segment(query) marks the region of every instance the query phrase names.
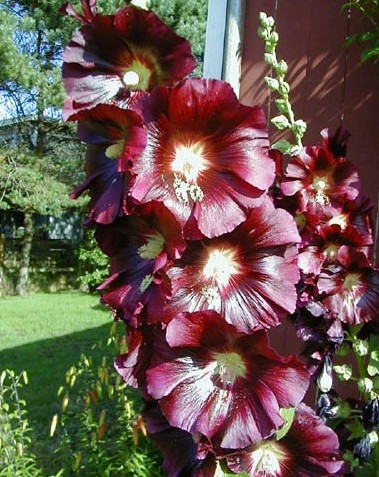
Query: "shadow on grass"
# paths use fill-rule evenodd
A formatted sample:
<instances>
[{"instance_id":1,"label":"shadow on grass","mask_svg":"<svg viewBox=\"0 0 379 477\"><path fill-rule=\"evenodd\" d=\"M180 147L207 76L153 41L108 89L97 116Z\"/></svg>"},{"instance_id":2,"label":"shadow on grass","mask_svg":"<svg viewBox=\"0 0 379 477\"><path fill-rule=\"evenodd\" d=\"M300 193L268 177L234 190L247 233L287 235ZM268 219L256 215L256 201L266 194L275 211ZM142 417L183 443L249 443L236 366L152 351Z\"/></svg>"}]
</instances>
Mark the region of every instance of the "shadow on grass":
<instances>
[{"instance_id":1,"label":"shadow on grass","mask_svg":"<svg viewBox=\"0 0 379 477\"><path fill-rule=\"evenodd\" d=\"M48 435L51 417L60 410L60 399L57 395L58 388L65 384L65 376L68 369L72 366L77 364L82 354L93 357L95 362L103 356L108 356L111 361L117 354L116 346L105 346L110 335L112 322L98 327L62 336L37 341L10 349L0 350L0 369L11 369L18 373L25 370L28 375L29 383L21 389L20 396L26 401L29 421L39 435ZM117 330L121 335L124 326L120 323Z\"/></svg>"}]
</instances>

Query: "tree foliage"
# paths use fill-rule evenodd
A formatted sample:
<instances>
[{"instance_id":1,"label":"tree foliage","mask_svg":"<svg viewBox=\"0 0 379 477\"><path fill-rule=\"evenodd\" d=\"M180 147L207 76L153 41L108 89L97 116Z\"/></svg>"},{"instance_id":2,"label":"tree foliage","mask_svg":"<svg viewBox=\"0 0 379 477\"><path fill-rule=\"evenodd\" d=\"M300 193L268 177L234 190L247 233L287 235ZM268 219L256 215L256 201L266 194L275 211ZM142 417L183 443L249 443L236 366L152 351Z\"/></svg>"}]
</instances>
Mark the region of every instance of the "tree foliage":
<instances>
[{"instance_id":1,"label":"tree foliage","mask_svg":"<svg viewBox=\"0 0 379 477\"><path fill-rule=\"evenodd\" d=\"M38 214L58 215L69 207L79 206L80 202L69 201L67 197L70 190L80 182L83 169L84 155L80 142L76 138L74 124L63 124L61 120L61 109L65 95L61 78L62 53L74 30L80 26L74 19L60 15L59 10L66 0L0 0L0 60L2 67L0 71L0 119L7 118L0 123L0 209L10 208L29 215ZM150 7L178 33L191 41L194 53L201 62L204 46L207 0L184 2L177 0L153 0ZM110 14L128 4L129 0L98 0L97 4L99 13ZM80 12L81 0L73 0L72 5ZM25 265L29 261L25 255ZM28 241L30 247L31 236Z\"/></svg>"}]
</instances>

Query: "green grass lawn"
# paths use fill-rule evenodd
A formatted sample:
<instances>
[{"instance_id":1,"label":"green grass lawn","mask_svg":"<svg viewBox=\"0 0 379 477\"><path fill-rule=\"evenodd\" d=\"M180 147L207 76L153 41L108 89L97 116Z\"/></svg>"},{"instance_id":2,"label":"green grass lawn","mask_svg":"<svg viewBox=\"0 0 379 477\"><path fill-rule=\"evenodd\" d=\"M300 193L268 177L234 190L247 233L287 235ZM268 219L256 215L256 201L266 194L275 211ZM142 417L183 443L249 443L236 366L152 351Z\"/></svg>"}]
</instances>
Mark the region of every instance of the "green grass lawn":
<instances>
[{"instance_id":1,"label":"green grass lawn","mask_svg":"<svg viewBox=\"0 0 379 477\"><path fill-rule=\"evenodd\" d=\"M109 311L98 303L98 297L80 293L62 293L58 294L37 294L24 297L0 297L0 369L11 368L17 373L26 370L30 382L23 390L23 397L27 400L30 421L39 428L48 428L51 418L59 404L56 391L64 383L66 371L78 362L81 354L96 354L96 343L108 340L112 322Z\"/></svg>"},{"instance_id":2,"label":"green grass lawn","mask_svg":"<svg viewBox=\"0 0 379 477\"><path fill-rule=\"evenodd\" d=\"M111 361L117 354L116 347L99 345L106 342L110 335L112 321L109 311L98 303L99 297L81 293L60 293L58 294L37 294L24 297L0 297L0 370L11 369L17 373L26 370L30 383L21 389L21 398L27 402L28 417L33 429L36 449L44 447L44 441L48 439L51 417L60 410L61 400L57 395L58 388L65 384L65 376L68 369L79 362L81 354L100 358L106 354ZM123 330L123 326L120 322L120 334Z\"/></svg>"}]
</instances>

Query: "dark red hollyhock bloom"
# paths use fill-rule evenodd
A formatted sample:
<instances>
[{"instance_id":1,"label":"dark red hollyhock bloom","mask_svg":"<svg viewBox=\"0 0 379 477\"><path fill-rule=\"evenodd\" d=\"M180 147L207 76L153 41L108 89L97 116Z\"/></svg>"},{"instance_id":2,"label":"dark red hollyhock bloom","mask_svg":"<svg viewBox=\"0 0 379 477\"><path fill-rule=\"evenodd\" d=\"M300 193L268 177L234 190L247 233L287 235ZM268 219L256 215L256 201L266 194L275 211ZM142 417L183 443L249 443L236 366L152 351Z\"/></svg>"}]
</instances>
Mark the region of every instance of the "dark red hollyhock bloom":
<instances>
[{"instance_id":1,"label":"dark red hollyhock bloom","mask_svg":"<svg viewBox=\"0 0 379 477\"><path fill-rule=\"evenodd\" d=\"M318 283L318 290L326 296L322 299L323 304L333 312L337 314L340 320L349 324L358 324L370 321L379 314L379 271L371 266L365 254L343 245L338 252L338 261L340 266L335 269L327 270L321 274Z\"/></svg>"},{"instance_id":2,"label":"dark red hollyhock bloom","mask_svg":"<svg viewBox=\"0 0 379 477\"><path fill-rule=\"evenodd\" d=\"M293 316L297 335L305 344L302 354L309 358L308 365L308 369L313 375L318 371L322 362L326 355L336 352L341 345L344 339L344 331L340 320L335 317L328 316L326 312L317 316L313 314L304 307L298 310Z\"/></svg>"},{"instance_id":3,"label":"dark red hollyhock bloom","mask_svg":"<svg viewBox=\"0 0 379 477\"><path fill-rule=\"evenodd\" d=\"M336 263L339 249L343 246L353 247L367 255L369 252L369 248L367 245L369 241L369 237L361 235L355 227L347 225L343 228L339 225L335 223L331 225L320 225L313 237L312 243L308 246L300 250L298 262L302 271L307 274L311 273L317 275L321 272L322 268Z\"/></svg>"},{"instance_id":4,"label":"dark red hollyhock bloom","mask_svg":"<svg viewBox=\"0 0 379 477\"><path fill-rule=\"evenodd\" d=\"M154 322L160 315L164 302L171 291L169 281L163 269L169 261L173 261L179 258L185 247L185 243L182 237L180 227L171 213L161 203L155 202L147 204L139 212L139 216L134 215L121 218L109 226L99 226L96 235L99 246L104 253L110 257L110 276L98 289L103 290L102 301L118 312L118 316L128 321L132 319L135 314L139 314L144 306L148 308L149 319Z\"/></svg>"},{"instance_id":5,"label":"dark red hollyhock bloom","mask_svg":"<svg viewBox=\"0 0 379 477\"><path fill-rule=\"evenodd\" d=\"M292 195L297 194L299 199L299 207L298 212L308 212L319 215L324 213L327 208L341 209L346 201L355 199L358 195L359 191L359 184L357 171L350 161L341 157L335 157L331 151L323 146L304 147L297 157L291 159L281 183L282 192L286 195Z\"/></svg>"},{"instance_id":6,"label":"dark red hollyhock bloom","mask_svg":"<svg viewBox=\"0 0 379 477\"><path fill-rule=\"evenodd\" d=\"M183 225L187 223L186 238L195 238L192 228L194 222L203 235L213 237L231 231L245 219L248 211L251 207L257 206L274 180L274 162L268 155L267 130L263 111L256 107L248 107L240 104L229 84L217 80L190 79L172 88L156 88L149 96L142 99L141 107L148 133L147 147L133 170L137 177L131 195L139 202L162 200Z\"/></svg>"},{"instance_id":7,"label":"dark red hollyhock bloom","mask_svg":"<svg viewBox=\"0 0 379 477\"><path fill-rule=\"evenodd\" d=\"M149 436L154 441L164 457L162 467L165 473L169 477L213 477L216 470L216 464L214 456L211 452L203 452L203 447L200 442L201 436L199 433L190 433L179 428L170 426L167 420L163 415L156 401L150 401L146 403L143 415Z\"/></svg>"},{"instance_id":8,"label":"dark red hollyhock bloom","mask_svg":"<svg viewBox=\"0 0 379 477\"><path fill-rule=\"evenodd\" d=\"M335 157L346 157L347 143L351 135L351 133L347 129L340 125L335 131L334 135L329 135L329 131L328 128L323 129L320 133L323 139L322 143L324 147L330 150Z\"/></svg>"},{"instance_id":9,"label":"dark red hollyhock bloom","mask_svg":"<svg viewBox=\"0 0 379 477\"><path fill-rule=\"evenodd\" d=\"M279 440L271 439L263 441L239 454L226 458L230 469L235 472L246 472L249 477L325 477L338 474L343 465L343 461L339 457L339 444L338 437L332 429L326 426L320 418L306 405L300 404L296 409L294 419L290 428L283 438Z\"/></svg>"},{"instance_id":10,"label":"dark red hollyhock bloom","mask_svg":"<svg viewBox=\"0 0 379 477\"><path fill-rule=\"evenodd\" d=\"M84 191L89 190L91 199L88 208L88 215L85 224L90 226L94 223L105 224L110 224L119 216L130 213L133 209L133 203L130 202L128 195L130 189L133 181L133 176L129 171L119 171L119 160L115 159L110 159L106 154L106 146L89 145L87 149L86 158L86 180L72 193L70 197L75 199L81 195Z\"/></svg>"},{"instance_id":11,"label":"dark red hollyhock bloom","mask_svg":"<svg viewBox=\"0 0 379 477\"><path fill-rule=\"evenodd\" d=\"M96 13L95 1L82 0L83 16L76 13L70 3L61 10L65 13L78 19L83 25L73 35L63 54L63 82L68 95L63 110L63 117L67 120L76 112L83 109L89 109L100 103L111 103L128 107L132 96L139 92L150 91L154 86L170 84L181 80L194 69L195 63L188 41L177 35L152 12L130 6L119 10L113 15L101 15Z\"/></svg>"},{"instance_id":12,"label":"dark red hollyhock bloom","mask_svg":"<svg viewBox=\"0 0 379 477\"><path fill-rule=\"evenodd\" d=\"M299 241L296 226L291 216L282 209L275 209L270 199L266 198L260 206L252 210L245 221L232 232L216 238L189 242L182 259L167 271L172 283L172 298L165 307L164 318L167 322L178 313L185 311L195 311L210 309L223 313L227 321L235 326L238 330L249 333L258 329L269 328L278 325L287 314L295 310L297 295L295 285L299 279L299 270L297 264L297 250L294 244Z\"/></svg>"},{"instance_id":13,"label":"dark red hollyhock bloom","mask_svg":"<svg viewBox=\"0 0 379 477\"><path fill-rule=\"evenodd\" d=\"M127 325L127 353L119 355L114 362L115 368L126 384L135 388L140 388L145 399L151 399L147 393L146 384L146 372L147 368L156 362L156 358L153 345L153 341L164 341L164 333L160 324L150 325L142 324L138 329Z\"/></svg>"},{"instance_id":14,"label":"dark red hollyhock bloom","mask_svg":"<svg viewBox=\"0 0 379 477\"><path fill-rule=\"evenodd\" d=\"M138 114L130 110L122 109L114 105L99 105L90 110L82 111L72 116L72 120L78 121L78 137L88 144L90 144L106 146L105 154L109 159L117 161L117 168L119 172L129 170L132 165L135 158L141 155L146 145L146 134L142 120Z\"/></svg>"},{"instance_id":15,"label":"dark red hollyhock bloom","mask_svg":"<svg viewBox=\"0 0 379 477\"><path fill-rule=\"evenodd\" d=\"M113 222L118 215L129 212L133 205L128 202L128 194L133 178L129 171L134 159L142 153L146 143L146 136L141 118L133 111L121 109L113 105L99 105L92 109L80 112L71 118L78 121L78 137L88 144L86 167L87 176L85 181L70 195L75 199L87 189L90 189L91 197L87 224L94 222L105 224Z\"/></svg>"},{"instance_id":16,"label":"dark red hollyhock bloom","mask_svg":"<svg viewBox=\"0 0 379 477\"><path fill-rule=\"evenodd\" d=\"M359 194L353 201L346 201L341 211L335 211L332 209L325 210L326 214L323 219L323 223L330 226L338 224L343 232L348 228L353 227L361 238L360 243L363 245L373 245L373 236L372 238L373 227L371 215L371 211L373 207L371 200L363 194Z\"/></svg>"},{"instance_id":17,"label":"dark red hollyhock bloom","mask_svg":"<svg viewBox=\"0 0 379 477\"><path fill-rule=\"evenodd\" d=\"M302 400L308 386L309 376L303 364L295 357L282 358L269 347L266 333L261 331L248 335L238 332L235 327L225 322L222 316L212 310L194 313L184 313L179 315L168 324L166 334L167 344L156 349L158 356L158 363L147 370L147 388L150 395L158 400L163 413L171 425L190 432L199 432L216 443L217 447L236 449L247 446L269 436L283 424L283 420L279 413L279 408L295 406Z\"/></svg>"}]
</instances>

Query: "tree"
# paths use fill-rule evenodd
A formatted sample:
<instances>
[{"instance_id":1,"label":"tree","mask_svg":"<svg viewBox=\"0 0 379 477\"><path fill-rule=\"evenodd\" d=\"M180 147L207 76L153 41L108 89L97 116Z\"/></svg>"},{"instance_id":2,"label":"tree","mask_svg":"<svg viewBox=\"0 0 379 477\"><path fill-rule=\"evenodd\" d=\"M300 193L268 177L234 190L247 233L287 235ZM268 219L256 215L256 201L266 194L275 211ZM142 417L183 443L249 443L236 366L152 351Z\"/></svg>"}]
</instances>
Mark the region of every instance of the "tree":
<instances>
[{"instance_id":1,"label":"tree","mask_svg":"<svg viewBox=\"0 0 379 477\"><path fill-rule=\"evenodd\" d=\"M149 7L179 35L187 39L191 44L193 54L198 61L198 65L195 71L195 75L200 76L202 71L202 67L205 44L205 37L207 17L207 10L208 0L195 0L191 1L173 0L150 0Z\"/></svg>"}]
</instances>

